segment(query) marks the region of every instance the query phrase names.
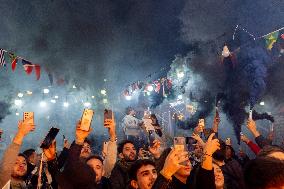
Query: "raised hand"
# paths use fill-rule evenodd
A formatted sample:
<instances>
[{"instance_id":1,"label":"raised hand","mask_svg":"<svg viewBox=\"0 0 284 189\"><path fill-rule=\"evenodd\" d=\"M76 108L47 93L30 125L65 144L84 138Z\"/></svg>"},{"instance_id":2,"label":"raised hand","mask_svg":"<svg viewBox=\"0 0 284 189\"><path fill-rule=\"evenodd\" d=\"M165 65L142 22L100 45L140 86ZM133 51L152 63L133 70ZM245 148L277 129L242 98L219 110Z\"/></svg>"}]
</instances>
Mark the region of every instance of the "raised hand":
<instances>
[{"instance_id":1,"label":"raised hand","mask_svg":"<svg viewBox=\"0 0 284 189\"><path fill-rule=\"evenodd\" d=\"M248 137L243 134L241 134L240 137L241 141L244 141L242 142L248 143L250 140L247 138Z\"/></svg>"},{"instance_id":2,"label":"raised hand","mask_svg":"<svg viewBox=\"0 0 284 189\"><path fill-rule=\"evenodd\" d=\"M258 130L257 129L255 121L251 119L248 119L247 123L247 127L255 137L258 137L260 134Z\"/></svg>"},{"instance_id":3,"label":"raised hand","mask_svg":"<svg viewBox=\"0 0 284 189\"><path fill-rule=\"evenodd\" d=\"M17 134L16 134L14 139L14 143L21 145L24 137L29 133L35 130L35 125L28 124L27 122L21 120L21 121L18 122L18 130Z\"/></svg>"},{"instance_id":4,"label":"raised hand","mask_svg":"<svg viewBox=\"0 0 284 189\"><path fill-rule=\"evenodd\" d=\"M48 161L54 160L56 157L56 142L54 139L48 149L43 149L44 154Z\"/></svg>"},{"instance_id":5,"label":"raised hand","mask_svg":"<svg viewBox=\"0 0 284 189\"><path fill-rule=\"evenodd\" d=\"M219 139L213 139L213 138L215 134L216 133L212 133L209 137L204 147L203 152L203 157L201 165L203 169L210 170L214 169L213 168L212 155L216 150L220 149Z\"/></svg>"},{"instance_id":6,"label":"raised hand","mask_svg":"<svg viewBox=\"0 0 284 189\"><path fill-rule=\"evenodd\" d=\"M181 163L189 160L188 152L184 151L181 151L176 149L172 149L168 156L167 157L165 161L163 169L162 168L161 173L165 178L170 179L171 179L172 175L173 175L183 166L179 164Z\"/></svg>"},{"instance_id":7,"label":"raised hand","mask_svg":"<svg viewBox=\"0 0 284 189\"><path fill-rule=\"evenodd\" d=\"M204 141L201 139L200 135L193 133L191 137L195 139L196 141L197 139L197 141L200 145L204 147L205 145Z\"/></svg>"},{"instance_id":8,"label":"raised hand","mask_svg":"<svg viewBox=\"0 0 284 189\"><path fill-rule=\"evenodd\" d=\"M92 129L91 127L89 131L85 131L80 129L81 127L81 121L79 121L77 122L76 131L76 138L75 140L76 144L82 145L83 144L85 140L91 132L92 130Z\"/></svg>"}]
</instances>

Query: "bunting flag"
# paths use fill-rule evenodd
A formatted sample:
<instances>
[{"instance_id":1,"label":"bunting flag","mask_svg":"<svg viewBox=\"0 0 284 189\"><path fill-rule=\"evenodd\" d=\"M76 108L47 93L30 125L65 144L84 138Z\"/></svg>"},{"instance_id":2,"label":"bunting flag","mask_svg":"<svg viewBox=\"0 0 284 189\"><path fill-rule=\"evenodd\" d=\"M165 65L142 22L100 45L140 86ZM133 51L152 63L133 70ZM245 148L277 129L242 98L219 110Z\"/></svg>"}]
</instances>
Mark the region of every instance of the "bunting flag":
<instances>
[{"instance_id":1,"label":"bunting flag","mask_svg":"<svg viewBox=\"0 0 284 189\"><path fill-rule=\"evenodd\" d=\"M17 59L18 60L16 55L12 53L9 53L9 56L11 60L11 63L12 71L15 71L17 63Z\"/></svg>"},{"instance_id":2,"label":"bunting flag","mask_svg":"<svg viewBox=\"0 0 284 189\"><path fill-rule=\"evenodd\" d=\"M30 62L24 59L22 59L22 64L26 73L29 75L32 73L34 65Z\"/></svg>"},{"instance_id":3,"label":"bunting flag","mask_svg":"<svg viewBox=\"0 0 284 189\"><path fill-rule=\"evenodd\" d=\"M4 55L4 50L2 49L0 49L0 66L5 67L6 65Z\"/></svg>"},{"instance_id":4,"label":"bunting flag","mask_svg":"<svg viewBox=\"0 0 284 189\"><path fill-rule=\"evenodd\" d=\"M39 80L40 79L41 71L40 65L36 64L34 66L35 68L36 80Z\"/></svg>"},{"instance_id":5,"label":"bunting flag","mask_svg":"<svg viewBox=\"0 0 284 189\"><path fill-rule=\"evenodd\" d=\"M278 39L279 31L275 31L277 32L274 32L266 36L265 37L267 49L270 50L272 49L274 44L277 40Z\"/></svg>"}]
</instances>

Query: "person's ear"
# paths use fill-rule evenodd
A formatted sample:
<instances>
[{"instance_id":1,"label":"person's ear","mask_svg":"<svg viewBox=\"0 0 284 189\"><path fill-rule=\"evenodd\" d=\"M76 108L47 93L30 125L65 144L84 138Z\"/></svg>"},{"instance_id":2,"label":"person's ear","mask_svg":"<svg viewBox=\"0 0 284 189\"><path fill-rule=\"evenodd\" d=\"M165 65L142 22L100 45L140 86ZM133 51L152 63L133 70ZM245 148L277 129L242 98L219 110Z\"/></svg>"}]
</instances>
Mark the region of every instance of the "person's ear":
<instances>
[{"instance_id":1,"label":"person's ear","mask_svg":"<svg viewBox=\"0 0 284 189\"><path fill-rule=\"evenodd\" d=\"M138 186L137 181L133 180L132 179L130 183L132 188L137 189L138 189Z\"/></svg>"},{"instance_id":2,"label":"person's ear","mask_svg":"<svg viewBox=\"0 0 284 189\"><path fill-rule=\"evenodd\" d=\"M119 155L119 158L123 159L124 157L125 156L121 153L119 153L118 157Z\"/></svg>"}]
</instances>

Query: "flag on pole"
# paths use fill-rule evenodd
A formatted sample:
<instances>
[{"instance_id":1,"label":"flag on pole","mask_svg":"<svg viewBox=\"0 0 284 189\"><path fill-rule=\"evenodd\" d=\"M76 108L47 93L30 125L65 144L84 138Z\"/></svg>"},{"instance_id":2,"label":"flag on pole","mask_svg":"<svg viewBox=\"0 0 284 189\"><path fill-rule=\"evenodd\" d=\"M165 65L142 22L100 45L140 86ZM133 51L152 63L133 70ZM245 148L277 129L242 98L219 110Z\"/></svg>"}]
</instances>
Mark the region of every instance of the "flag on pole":
<instances>
[{"instance_id":1,"label":"flag on pole","mask_svg":"<svg viewBox=\"0 0 284 189\"><path fill-rule=\"evenodd\" d=\"M24 59L22 59L22 64L26 73L29 75L32 73L34 65L30 62Z\"/></svg>"},{"instance_id":2,"label":"flag on pole","mask_svg":"<svg viewBox=\"0 0 284 189\"><path fill-rule=\"evenodd\" d=\"M17 61L18 60L16 55L12 53L9 53L9 56L11 60L12 71L15 71L16 67Z\"/></svg>"},{"instance_id":3,"label":"flag on pole","mask_svg":"<svg viewBox=\"0 0 284 189\"><path fill-rule=\"evenodd\" d=\"M5 67L6 65L4 55L4 50L2 49L0 49L0 66Z\"/></svg>"},{"instance_id":4,"label":"flag on pole","mask_svg":"<svg viewBox=\"0 0 284 189\"><path fill-rule=\"evenodd\" d=\"M279 31L275 31L277 32L274 32L266 36L265 37L267 49L271 50L272 49L274 44L277 40L278 39Z\"/></svg>"}]
</instances>

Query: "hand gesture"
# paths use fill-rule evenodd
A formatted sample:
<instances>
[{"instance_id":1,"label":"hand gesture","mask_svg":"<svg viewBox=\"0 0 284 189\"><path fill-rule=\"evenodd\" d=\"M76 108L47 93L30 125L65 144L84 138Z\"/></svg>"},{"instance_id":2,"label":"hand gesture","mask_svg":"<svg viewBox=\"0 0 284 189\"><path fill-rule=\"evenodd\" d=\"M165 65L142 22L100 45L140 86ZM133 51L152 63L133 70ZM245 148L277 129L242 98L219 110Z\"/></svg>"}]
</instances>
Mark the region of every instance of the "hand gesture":
<instances>
[{"instance_id":1,"label":"hand gesture","mask_svg":"<svg viewBox=\"0 0 284 189\"><path fill-rule=\"evenodd\" d=\"M18 131L14 139L14 143L21 145L24 137L29 133L35 130L35 126L27 123L28 122L25 122L21 120L21 121L18 122Z\"/></svg>"},{"instance_id":2,"label":"hand gesture","mask_svg":"<svg viewBox=\"0 0 284 189\"><path fill-rule=\"evenodd\" d=\"M204 147L205 145L204 141L201 139L200 135L193 133L191 137L195 139L196 141L197 139L197 141L200 145Z\"/></svg>"},{"instance_id":3,"label":"hand gesture","mask_svg":"<svg viewBox=\"0 0 284 189\"><path fill-rule=\"evenodd\" d=\"M70 144L68 140L66 139L64 139L63 147L69 149L70 148Z\"/></svg>"},{"instance_id":4,"label":"hand gesture","mask_svg":"<svg viewBox=\"0 0 284 189\"><path fill-rule=\"evenodd\" d=\"M254 137L258 137L260 134L257 129L256 126L256 124L254 120L250 119L248 119L247 123L247 127L254 136Z\"/></svg>"},{"instance_id":5,"label":"hand gesture","mask_svg":"<svg viewBox=\"0 0 284 189\"><path fill-rule=\"evenodd\" d=\"M209 137L206 143L203 151L205 155L207 155L212 156L212 155L216 150L220 149L220 147L219 140L217 139L213 139L214 136L215 134L216 133L212 133Z\"/></svg>"},{"instance_id":6,"label":"hand gesture","mask_svg":"<svg viewBox=\"0 0 284 189\"><path fill-rule=\"evenodd\" d=\"M181 163L189 160L188 153L189 152L184 151L180 152L182 151L176 149L172 149L168 156L167 157L165 161L164 166L161 172L162 175L168 179L170 179L172 176L174 174L183 166L179 164Z\"/></svg>"},{"instance_id":7,"label":"hand gesture","mask_svg":"<svg viewBox=\"0 0 284 189\"><path fill-rule=\"evenodd\" d=\"M46 157L48 161L54 160L56 157L56 142L54 139L48 149L43 149L44 154Z\"/></svg>"},{"instance_id":8,"label":"hand gesture","mask_svg":"<svg viewBox=\"0 0 284 189\"><path fill-rule=\"evenodd\" d=\"M77 122L76 131L76 137L75 141L76 143L81 145L83 144L85 140L91 132L92 130L92 129L91 127L89 131L85 131L80 129L81 127L81 121L79 121Z\"/></svg>"},{"instance_id":9,"label":"hand gesture","mask_svg":"<svg viewBox=\"0 0 284 189\"><path fill-rule=\"evenodd\" d=\"M254 131L258 129L256 129L256 124L254 120L250 119L248 119L247 123L247 127L250 131Z\"/></svg>"},{"instance_id":10,"label":"hand gesture","mask_svg":"<svg viewBox=\"0 0 284 189\"><path fill-rule=\"evenodd\" d=\"M112 119L107 119L104 121L104 125L107 129L108 127L109 136L111 141L115 141L116 139L116 125L114 117L114 115L112 112Z\"/></svg>"},{"instance_id":11,"label":"hand gesture","mask_svg":"<svg viewBox=\"0 0 284 189\"><path fill-rule=\"evenodd\" d=\"M250 140L247 138L248 137L243 134L241 134L240 137L241 141L244 141L242 142L248 143Z\"/></svg>"},{"instance_id":12,"label":"hand gesture","mask_svg":"<svg viewBox=\"0 0 284 189\"><path fill-rule=\"evenodd\" d=\"M160 157L161 153L161 144L159 140L155 139L153 142L153 145L148 148L150 153L154 156L154 158L158 159Z\"/></svg>"}]
</instances>

